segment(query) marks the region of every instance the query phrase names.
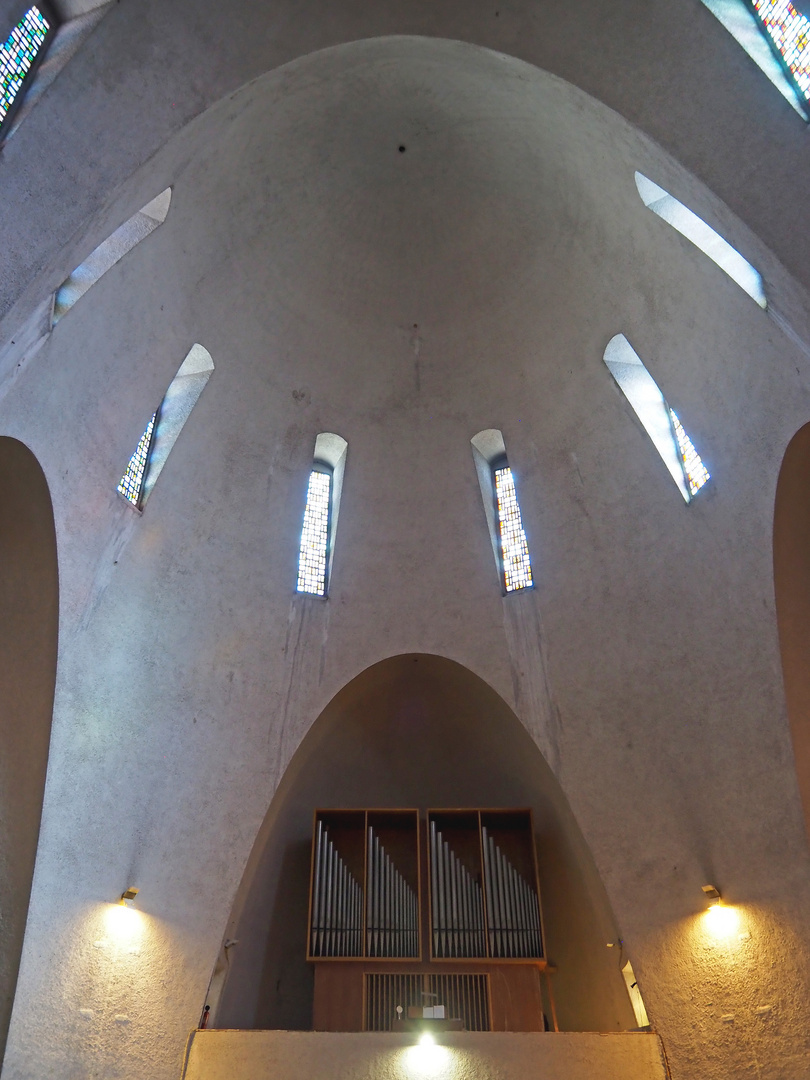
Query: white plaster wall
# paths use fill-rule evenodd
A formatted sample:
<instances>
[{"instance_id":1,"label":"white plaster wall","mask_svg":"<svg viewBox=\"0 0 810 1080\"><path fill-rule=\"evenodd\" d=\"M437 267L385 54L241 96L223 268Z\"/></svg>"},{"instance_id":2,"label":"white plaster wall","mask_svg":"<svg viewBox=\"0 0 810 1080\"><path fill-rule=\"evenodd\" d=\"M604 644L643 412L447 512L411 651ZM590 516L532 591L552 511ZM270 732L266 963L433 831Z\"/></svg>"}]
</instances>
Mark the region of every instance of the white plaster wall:
<instances>
[{"instance_id":1,"label":"white plaster wall","mask_svg":"<svg viewBox=\"0 0 810 1080\"><path fill-rule=\"evenodd\" d=\"M274 789L307 728L346 681L386 655L431 651L468 665L516 710L557 776L593 853L676 1080L745 1075L797 1080L805 1075L810 873L784 708L772 596L771 531L774 489L783 448L809 412L808 357L711 262L640 204L632 176L637 168L694 206L710 206L764 274L778 303L807 301L765 247L662 151L584 93L527 65L467 45L407 38L370 41L306 58L249 85L190 125L119 191L74 247L77 256L169 183L175 187L168 221L108 274L69 312L0 401L0 432L23 439L39 456L52 490L60 560L60 656L50 764L38 863L3 1079L177 1077L187 1030L196 1022L236 889ZM688 508L600 360L607 340L621 330L649 365L714 474L710 487ZM504 431L535 565L535 591L501 597L468 440L490 425ZM194 340L208 348L217 366L139 519L115 494L115 486L148 418ZM337 431L350 443L329 601L293 595L298 537L314 438L319 431ZM710 879L743 908L742 929L718 946L702 930L702 884ZM108 925L113 901L129 883L142 889L131 925Z\"/></svg>"},{"instance_id":2,"label":"white plaster wall","mask_svg":"<svg viewBox=\"0 0 810 1080\"><path fill-rule=\"evenodd\" d=\"M0 205L0 234L4 238L0 309L4 315L21 295L26 308L33 279L42 272L36 288L55 288L73 268L89 219L120 212L115 197L120 185L191 119L250 80L314 50L356 40L391 34L415 34L462 40L502 51L561 76L607 104L661 144L714 191L758 234L766 237L777 255L807 286L810 276L796 230L803 228L810 149L803 121L699 0L567 0L566 4L516 0L336 0L228 0L119 0L0 155L0 178L5 196ZM16 327L16 313L6 328Z\"/></svg>"},{"instance_id":3,"label":"white plaster wall","mask_svg":"<svg viewBox=\"0 0 810 1080\"><path fill-rule=\"evenodd\" d=\"M194 1034L182 1080L299 1080L303 1076L315 1080L325 1077L335 1080L412 1080L426 1076L438 1080L589 1080L596 1076L603 1080L665 1080L666 1073L658 1039L653 1035L534 1034L476 1033L446 1033L434 1047L416 1046L414 1036L366 1033L357 1035L273 1031L267 1032L205 1031Z\"/></svg>"}]
</instances>

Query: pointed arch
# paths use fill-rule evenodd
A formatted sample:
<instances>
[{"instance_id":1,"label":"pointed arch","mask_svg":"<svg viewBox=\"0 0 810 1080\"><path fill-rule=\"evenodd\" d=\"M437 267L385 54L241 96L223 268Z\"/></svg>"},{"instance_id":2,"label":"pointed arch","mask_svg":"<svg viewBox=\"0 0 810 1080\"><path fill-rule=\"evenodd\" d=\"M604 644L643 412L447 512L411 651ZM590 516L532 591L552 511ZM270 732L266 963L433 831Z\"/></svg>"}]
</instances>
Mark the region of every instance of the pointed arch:
<instances>
[{"instance_id":1,"label":"pointed arch","mask_svg":"<svg viewBox=\"0 0 810 1080\"><path fill-rule=\"evenodd\" d=\"M810 665L807 660L810 655L810 423L806 423L793 437L786 450L780 471L775 498L773 547L775 600L787 711L793 745L797 777L804 810L807 832L810 837Z\"/></svg>"},{"instance_id":2,"label":"pointed arch","mask_svg":"<svg viewBox=\"0 0 810 1080\"><path fill-rule=\"evenodd\" d=\"M56 672L58 623L58 578L55 529L51 501L45 476L35 457L24 444L10 437L0 437L0 703L0 912L3 918L0 939L0 1061L4 1050L20 962L39 833L49 749Z\"/></svg>"},{"instance_id":3,"label":"pointed arch","mask_svg":"<svg viewBox=\"0 0 810 1080\"><path fill-rule=\"evenodd\" d=\"M548 956L556 963L555 994L561 1030L625 1030L637 1026L623 978L604 942L619 938L602 881L559 783L518 717L495 691L469 669L445 657L427 654L402 654L373 664L342 688L314 722L288 766L260 828L226 930L208 997L215 1028L312 1028L313 975L305 960L307 933L307 899L314 808L333 807L411 807L450 806L532 807L539 848L540 884Z\"/></svg>"}]
</instances>

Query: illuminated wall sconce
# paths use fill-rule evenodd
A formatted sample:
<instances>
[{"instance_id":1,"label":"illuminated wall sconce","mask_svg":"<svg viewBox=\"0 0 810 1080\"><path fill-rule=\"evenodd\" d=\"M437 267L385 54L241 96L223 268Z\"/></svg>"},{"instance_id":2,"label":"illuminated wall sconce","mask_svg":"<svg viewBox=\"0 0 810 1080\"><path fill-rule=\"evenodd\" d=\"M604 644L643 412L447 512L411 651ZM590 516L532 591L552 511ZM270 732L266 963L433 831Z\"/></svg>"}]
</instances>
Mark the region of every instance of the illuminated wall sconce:
<instances>
[{"instance_id":1,"label":"illuminated wall sconce","mask_svg":"<svg viewBox=\"0 0 810 1080\"><path fill-rule=\"evenodd\" d=\"M728 938L739 928L740 917L738 909L733 905L729 905L723 902L720 891L714 885L703 885L702 890L709 903L708 909L704 914L705 924L712 936L719 939Z\"/></svg>"},{"instance_id":2,"label":"illuminated wall sconce","mask_svg":"<svg viewBox=\"0 0 810 1080\"><path fill-rule=\"evenodd\" d=\"M135 899L139 891L138 887L130 886L122 894L120 900L120 904L128 907Z\"/></svg>"}]
</instances>

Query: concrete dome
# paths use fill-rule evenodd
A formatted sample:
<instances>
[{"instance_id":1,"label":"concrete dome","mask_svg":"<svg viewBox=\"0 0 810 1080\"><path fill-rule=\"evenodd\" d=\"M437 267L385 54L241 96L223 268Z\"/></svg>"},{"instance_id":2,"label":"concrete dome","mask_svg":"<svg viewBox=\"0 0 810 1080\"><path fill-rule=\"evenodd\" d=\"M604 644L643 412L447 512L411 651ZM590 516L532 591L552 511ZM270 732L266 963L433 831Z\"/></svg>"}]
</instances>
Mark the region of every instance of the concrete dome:
<instances>
[{"instance_id":1,"label":"concrete dome","mask_svg":"<svg viewBox=\"0 0 810 1080\"><path fill-rule=\"evenodd\" d=\"M808 412L808 355L710 261L641 203L635 169L704 211L762 272L778 304L802 306L804 297L766 247L699 183L624 120L574 87L510 57L456 42L405 37L368 40L311 55L255 80L190 123L120 189L105 211L60 256L65 274L127 216L172 184L167 222L99 281L62 319L17 384L4 429L34 450L50 485L59 548L61 639L45 816L6 1068L11 1078L87 1057L86 1037L74 1018L79 1005L101 1018L134 1013L127 1068L169 1078L186 1031L196 1020L251 849L285 769L313 722L352 679L384 658L426 652L455 661L486 682L523 723L556 777L592 853L652 1013L684 1076L720 1077L746 1067L745 1050L730 1048L717 1073L705 1072L714 1036L693 1031L733 993L753 1004L807 978L807 953L793 946L810 914L810 871L785 715L774 618L770 537L779 461ZM625 332L677 410L713 473L712 485L688 508L601 360L609 339ZM518 487L537 582L531 593L501 596L469 441L484 428L502 429ZM208 349L216 367L139 519L114 488L147 421L194 341ZM315 437L336 431L349 445L329 601L294 595L297 548ZM716 879L748 909L752 963L726 970L724 957L693 941L703 882ZM101 927L101 906L135 882L148 925L140 951L117 950ZM768 1051L787 1061L808 1021L807 999L792 991ZM119 1043L104 1036L93 1058L102 1075L114 1074Z\"/></svg>"}]
</instances>

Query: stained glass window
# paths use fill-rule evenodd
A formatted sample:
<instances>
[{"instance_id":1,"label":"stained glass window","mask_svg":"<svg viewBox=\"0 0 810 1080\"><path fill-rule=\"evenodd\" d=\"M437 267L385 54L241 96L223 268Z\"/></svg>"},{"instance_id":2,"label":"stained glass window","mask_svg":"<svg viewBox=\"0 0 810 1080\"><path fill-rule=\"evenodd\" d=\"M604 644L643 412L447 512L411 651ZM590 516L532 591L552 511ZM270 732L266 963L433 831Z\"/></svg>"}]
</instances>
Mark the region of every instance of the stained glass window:
<instances>
[{"instance_id":1,"label":"stained glass window","mask_svg":"<svg viewBox=\"0 0 810 1080\"><path fill-rule=\"evenodd\" d=\"M790 0L750 0L754 10L759 19L768 39L805 102L810 100L810 20L798 10Z\"/></svg>"},{"instance_id":2,"label":"stained glass window","mask_svg":"<svg viewBox=\"0 0 810 1080\"><path fill-rule=\"evenodd\" d=\"M324 596L326 591L329 532L329 523L332 481L332 473L315 468L310 474L305 512L299 552L299 562L297 591Z\"/></svg>"},{"instance_id":3,"label":"stained glass window","mask_svg":"<svg viewBox=\"0 0 810 1080\"><path fill-rule=\"evenodd\" d=\"M690 493L693 497L711 477L674 410L669 406L669 413L676 438L685 476L689 486Z\"/></svg>"},{"instance_id":4,"label":"stained glass window","mask_svg":"<svg viewBox=\"0 0 810 1080\"><path fill-rule=\"evenodd\" d=\"M151 418L147 427L140 439L117 489L133 506L140 509L141 500L148 459L157 417L157 411Z\"/></svg>"},{"instance_id":5,"label":"stained glass window","mask_svg":"<svg viewBox=\"0 0 810 1080\"><path fill-rule=\"evenodd\" d=\"M494 470L495 486L504 583L507 592L532 586L532 574L529 553L511 468L506 464Z\"/></svg>"},{"instance_id":6,"label":"stained glass window","mask_svg":"<svg viewBox=\"0 0 810 1080\"><path fill-rule=\"evenodd\" d=\"M45 41L51 26L36 6L32 6L14 28L6 41L0 48L0 125L2 125L21 89Z\"/></svg>"}]
</instances>

